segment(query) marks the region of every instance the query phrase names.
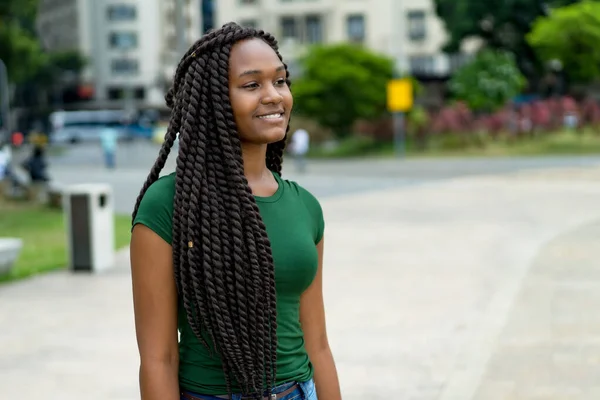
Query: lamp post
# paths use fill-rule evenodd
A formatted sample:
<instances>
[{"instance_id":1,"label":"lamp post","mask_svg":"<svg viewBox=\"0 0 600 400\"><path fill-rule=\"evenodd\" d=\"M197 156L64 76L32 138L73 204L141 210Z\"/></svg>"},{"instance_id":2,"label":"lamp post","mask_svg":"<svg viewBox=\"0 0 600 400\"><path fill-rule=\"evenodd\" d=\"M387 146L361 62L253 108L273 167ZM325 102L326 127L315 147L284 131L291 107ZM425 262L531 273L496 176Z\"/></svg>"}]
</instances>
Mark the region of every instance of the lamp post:
<instances>
[{"instance_id":1,"label":"lamp post","mask_svg":"<svg viewBox=\"0 0 600 400\"><path fill-rule=\"evenodd\" d=\"M186 22L184 18L184 0L175 0L175 25L177 41L177 48L178 58L183 56L187 50L186 31Z\"/></svg>"},{"instance_id":2,"label":"lamp post","mask_svg":"<svg viewBox=\"0 0 600 400\"><path fill-rule=\"evenodd\" d=\"M409 72L404 45L405 36L406 34L405 28L404 7L401 0L394 0L392 4L392 10L391 14L393 31L392 40L395 57L395 69L394 74L396 79L405 78ZM394 151L397 157L401 158L405 156L406 146L406 140L405 123L406 125L405 111L397 110L392 110L393 114L394 144Z\"/></svg>"},{"instance_id":3,"label":"lamp post","mask_svg":"<svg viewBox=\"0 0 600 400\"><path fill-rule=\"evenodd\" d=\"M0 144L7 142L9 139L10 132L9 115L9 97L8 78L7 69L5 64L1 58L0 61Z\"/></svg>"},{"instance_id":4,"label":"lamp post","mask_svg":"<svg viewBox=\"0 0 600 400\"><path fill-rule=\"evenodd\" d=\"M563 94L564 89L563 70L563 65L560 59L554 59L550 61L549 65L553 75L554 75L554 86L552 91L554 96L559 97Z\"/></svg>"}]
</instances>

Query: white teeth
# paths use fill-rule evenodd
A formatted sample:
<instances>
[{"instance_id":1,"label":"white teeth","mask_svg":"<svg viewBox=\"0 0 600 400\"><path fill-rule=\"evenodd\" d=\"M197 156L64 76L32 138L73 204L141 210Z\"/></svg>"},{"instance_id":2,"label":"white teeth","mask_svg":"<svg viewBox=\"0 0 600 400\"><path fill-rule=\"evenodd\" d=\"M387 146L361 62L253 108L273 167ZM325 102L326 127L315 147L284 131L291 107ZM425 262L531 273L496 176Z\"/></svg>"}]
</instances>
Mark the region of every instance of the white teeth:
<instances>
[{"instance_id":1,"label":"white teeth","mask_svg":"<svg viewBox=\"0 0 600 400\"><path fill-rule=\"evenodd\" d=\"M280 113L276 113L278 114L273 114L261 116L259 116L259 118L266 119L274 119L279 118L283 115Z\"/></svg>"}]
</instances>

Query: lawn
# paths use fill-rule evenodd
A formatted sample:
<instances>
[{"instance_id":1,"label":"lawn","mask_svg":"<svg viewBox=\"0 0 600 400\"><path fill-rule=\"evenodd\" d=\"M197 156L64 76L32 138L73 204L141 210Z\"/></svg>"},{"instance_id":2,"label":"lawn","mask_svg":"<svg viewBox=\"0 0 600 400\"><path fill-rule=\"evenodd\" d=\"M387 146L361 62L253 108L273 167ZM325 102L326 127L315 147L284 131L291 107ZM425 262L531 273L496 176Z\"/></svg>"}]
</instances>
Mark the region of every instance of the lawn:
<instances>
[{"instance_id":1,"label":"lawn","mask_svg":"<svg viewBox=\"0 0 600 400\"><path fill-rule=\"evenodd\" d=\"M21 201L9 201L0 199L0 237L17 237L23 239L23 247L16 263L8 275L0 276L0 282L24 278L32 275L65 267L67 263L66 236L65 224L62 211L34 205ZM130 237L130 215L115 215L115 248L121 248L128 245Z\"/></svg>"}]
</instances>

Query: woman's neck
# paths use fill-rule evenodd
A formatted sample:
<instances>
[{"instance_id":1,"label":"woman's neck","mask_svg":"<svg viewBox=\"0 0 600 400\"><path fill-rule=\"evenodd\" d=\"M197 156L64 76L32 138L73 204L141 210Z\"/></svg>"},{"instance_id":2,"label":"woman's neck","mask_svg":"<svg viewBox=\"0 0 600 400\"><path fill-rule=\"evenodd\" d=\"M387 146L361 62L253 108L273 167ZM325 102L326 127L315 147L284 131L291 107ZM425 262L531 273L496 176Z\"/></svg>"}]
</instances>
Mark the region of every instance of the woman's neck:
<instances>
[{"instance_id":1,"label":"woman's neck","mask_svg":"<svg viewBox=\"0 0 600 400\"><path fill-rule=\"evenodd\" d=\"M273 179L271 174L266 165L266 157L267 145L242 144L242 155L244 166L244 174L251 187L255 184L259 185L267 179L269 181Z\"/></svg>"}]
</instances>

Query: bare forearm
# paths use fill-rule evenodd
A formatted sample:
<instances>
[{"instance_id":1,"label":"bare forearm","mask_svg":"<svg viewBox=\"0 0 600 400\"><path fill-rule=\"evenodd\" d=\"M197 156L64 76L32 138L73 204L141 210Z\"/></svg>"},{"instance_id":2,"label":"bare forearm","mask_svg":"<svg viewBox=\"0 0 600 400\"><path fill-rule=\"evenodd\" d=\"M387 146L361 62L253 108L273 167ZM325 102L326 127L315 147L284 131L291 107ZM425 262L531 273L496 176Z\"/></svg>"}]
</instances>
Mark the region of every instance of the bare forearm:
<instances>
[{"instance_id":1,"label":"bare forearm","mask_svg":"<svg viewBox=\"0 0 600 400\"><path fill-rule=\"evenodd\" d=\"M312 355L311 359L314 369L314 377L317 394L319 400L341 400L341 393L337 371L331 350L327 348Z\"/></svg>"},{"instance_id":2,"label":"bare forearm","mask_svg":"<svg viewBox=\"0 0 600 400\"><path fill-rule=\"evenodd\" d=\"M139 377L140 381L141 400L179 400L180 396L178 378L178 367L176 363L170 363L154 362L146 363L142 362L140 366L140 373Z\"/></svg>"}]
</instances>

